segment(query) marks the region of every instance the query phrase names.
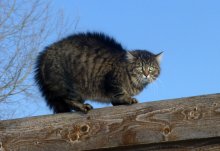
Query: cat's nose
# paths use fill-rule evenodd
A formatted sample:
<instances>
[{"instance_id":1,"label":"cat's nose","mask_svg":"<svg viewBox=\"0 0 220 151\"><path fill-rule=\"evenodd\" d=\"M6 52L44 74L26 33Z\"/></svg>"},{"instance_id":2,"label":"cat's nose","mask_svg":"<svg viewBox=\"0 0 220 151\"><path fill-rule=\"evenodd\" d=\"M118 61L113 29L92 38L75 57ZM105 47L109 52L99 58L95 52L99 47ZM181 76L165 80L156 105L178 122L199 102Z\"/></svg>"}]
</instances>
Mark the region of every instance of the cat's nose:
<instances>
[{"instance_id":1,"label":"cat's nose","mask_svg":"<svg viewBox=\"0 0 220 151\"><path fill-rule=\"evenodd\" d=\"M147 78L149 75L149 74L148 70L145 70L144 73Z\"/></svg>"}]
</instances>

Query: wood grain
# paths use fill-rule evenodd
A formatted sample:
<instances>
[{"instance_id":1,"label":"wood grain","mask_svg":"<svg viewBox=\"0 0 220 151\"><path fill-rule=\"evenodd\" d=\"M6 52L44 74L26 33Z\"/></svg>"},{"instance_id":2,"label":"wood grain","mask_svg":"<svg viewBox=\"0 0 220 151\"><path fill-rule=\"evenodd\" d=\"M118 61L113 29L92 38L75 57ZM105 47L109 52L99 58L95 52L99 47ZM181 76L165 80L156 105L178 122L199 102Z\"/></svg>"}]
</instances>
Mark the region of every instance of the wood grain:
<instances>
[{"instance_id":1,"label":"wood grain","mask_svg":"<svg viewBox=\"0 0 220 151\"><path fill-rule=\"evenodd\" d=\"M220 150L220 94L211 94L213 95L208 95L184 98L178 99L158 101L132 105L133 106L121 106L98 109L90 111L88 114L71 113L34 117L4 121L0 121L0 151L7 151L11 150L22 151L61 151L78 150L122 150L123 148L126 150L159 150L168 151L201 150L206 150L215 151Z\"/></svg>"}]
</instances>

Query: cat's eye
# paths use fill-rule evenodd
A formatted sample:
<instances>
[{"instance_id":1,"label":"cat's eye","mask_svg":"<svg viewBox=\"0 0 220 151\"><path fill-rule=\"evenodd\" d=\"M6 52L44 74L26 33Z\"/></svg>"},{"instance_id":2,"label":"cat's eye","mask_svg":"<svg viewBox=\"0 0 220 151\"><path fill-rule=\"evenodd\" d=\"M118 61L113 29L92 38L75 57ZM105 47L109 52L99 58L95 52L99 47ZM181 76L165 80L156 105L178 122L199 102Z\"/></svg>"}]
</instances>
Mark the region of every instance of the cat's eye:
<instances>
[{"instance_id":1,"label":"cat's eye","mask_svg":"<svg viewBox=\"0 0 220 151\"><path fill-rule=\"evenodd\" d=\"M154 71L154 67L151 66L148 68L149 72L153 72Z\"/></svg>"}]
</instances>

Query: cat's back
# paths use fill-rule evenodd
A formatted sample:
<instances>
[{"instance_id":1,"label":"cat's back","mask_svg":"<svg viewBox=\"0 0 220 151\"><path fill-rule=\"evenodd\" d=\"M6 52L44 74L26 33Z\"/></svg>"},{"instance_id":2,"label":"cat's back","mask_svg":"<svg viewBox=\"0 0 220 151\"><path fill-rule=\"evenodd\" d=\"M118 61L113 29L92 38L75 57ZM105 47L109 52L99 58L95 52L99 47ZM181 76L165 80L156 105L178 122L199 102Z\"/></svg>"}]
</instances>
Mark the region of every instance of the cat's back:
<instances>
[{"instance_id":1,"label":"cat's back","mask_svg":"<svg viewBox=\"0 0 220 151\"><path fill-rule=\"evenodd\" d=\"M94 33L89 32L85 33L80 33L72 35L57 42L47 47L41 54L38 58L37 69L43 73L43 74L60 75L64 76L68 75L72 78L73 77L76 79L73 81L80 81L83 83L88 83L96 79L97 84L101 79L99 78L104 78L106 74L110 71L115 67L121 66L121 61L123 61L126 55L126 50L122 46L122 45L112 38L102 33L92 32Z\"/></svg>"},{"instance_id":2,"label":"cat's back","mask_svg":"<svg viewBox=\"0 0 220 151\"><path fill-rule=\"evenodd\" d=\"M111 53L116 53L123 52L125 51L120 43L119 44L116 40L109 36L104 34L105 33L93 32L88 32L86 33L81 33L75 34L70 36L65 39L64 40L64 41L67 40L71 42L72 40L72 44L77 46L79 47L83 47L87 46L88 47L93 48L93 50L100 51L105 51ZM111 49L111 51L107 51L110 49Z\"/></svg>"},{"instance_id":3,"label":"cat's back","mask_svg":"<svg viewBox=\"0 0 220 151\"><path fill-rule=\"evenodd\" d=\"M103 69L106 70L106 73L108 69L104 69L105 67L120 64L120 62L124 59L126 54L126 50L123 48L121 44L111 37L102 33L94 32L88 32L86 33L80 33L71 35L53 44L46 48L44 52L45 57L44 58L45 62L53 62L57 64L62 64L63 67L67 68L71 71L72 70L79 71L79 69L86 72L93 72L89 70L94 70L96 69L102 71Z\"/></svg>"},{"instance_id":4,"label":"cat's back","mask_svg":"<svg viewBox=\"0 0 220 151\"><path fill-rule=\"evenodd\" d=\"M54 52L54 49L60 52L61 53L69 53L67 52L74 54L84 53L102 55L109 55L116 56L122 54L123 54L126 52L125 50L120 43L119 44L116 40L109 36L102 33L96 32L88 32L84 33L80 33L71 35L53 44L46 49L52 49Z\"/></svg>"}]
</instances>

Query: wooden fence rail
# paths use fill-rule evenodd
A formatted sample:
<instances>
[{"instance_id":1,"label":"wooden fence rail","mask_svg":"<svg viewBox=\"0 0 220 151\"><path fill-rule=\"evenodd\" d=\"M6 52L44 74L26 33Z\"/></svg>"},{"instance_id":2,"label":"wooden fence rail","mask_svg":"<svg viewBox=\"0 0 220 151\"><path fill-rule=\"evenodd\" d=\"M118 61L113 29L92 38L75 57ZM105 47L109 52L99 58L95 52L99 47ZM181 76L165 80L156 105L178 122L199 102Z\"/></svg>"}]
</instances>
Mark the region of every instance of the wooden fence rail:
<instances>
[{"instance_id":1,"label":"wooden fence rail","mask_svg":"<svg viewBox=\"0 0 220 151\"><path fill-rule=\"evenodd\" d=\"M60 114L35 117L11 120L4 121L0 121L0 151L56 151L99 150L119 151L123 150L130 151L134 150L137 151L149 151L153 150L168 151L202 150L219 151L220 149L220 94L211 94L213 95L208 95L184 98L143 103L129 106L123 106L111 107L93 110L87 114L73 113Z\"/></svg>"}]
</instances>

